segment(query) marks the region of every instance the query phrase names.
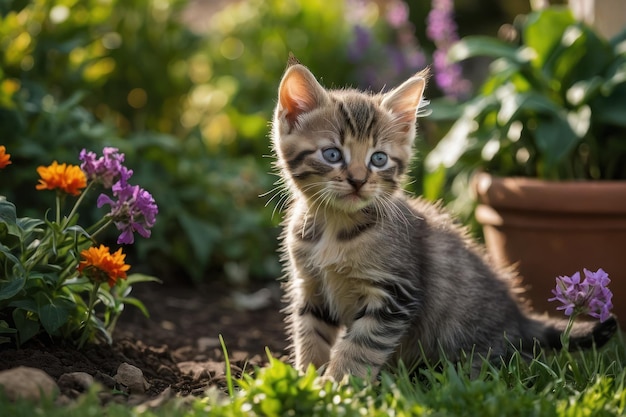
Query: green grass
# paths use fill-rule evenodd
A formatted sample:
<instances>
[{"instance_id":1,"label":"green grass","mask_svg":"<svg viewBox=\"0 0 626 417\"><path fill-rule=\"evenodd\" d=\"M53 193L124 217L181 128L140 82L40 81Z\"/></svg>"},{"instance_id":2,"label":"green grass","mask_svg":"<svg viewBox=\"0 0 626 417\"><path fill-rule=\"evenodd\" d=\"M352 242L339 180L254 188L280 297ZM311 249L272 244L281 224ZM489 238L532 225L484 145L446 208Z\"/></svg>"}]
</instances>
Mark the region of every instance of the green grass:
<instances>
[{"instance_id":1,"label":"green grass","mask_svg":"<svg viewBox=\"0 0 626 417\"><path fill-rule=\"evenodd\" d=\"M373 384L354 378L343 384L322 383L312 368L302 376L290 366L272 358L269 365L235 382L231 396L213 389L200 398L180 398L169 401L157 409L124 406L115 404L100 407L96 393L87 394L74 404L60 407L49 401L39 405L23 402L13 404L0 398L0 408L2 416L27 417L81 417L105 415L112 417L141 416L193 417L207 416L417 416L617 416L626 414L626 351L624 337L620 335L602 350L571 354L564 351L551 356L539 352L534 360L525 361L516 355L509 362L496 366L485 363L479 375L471 379L468 365L446 362L426 368L411 377L403 367L392 373L383 373L379 384Z\"/></svg>"}]
</instances>

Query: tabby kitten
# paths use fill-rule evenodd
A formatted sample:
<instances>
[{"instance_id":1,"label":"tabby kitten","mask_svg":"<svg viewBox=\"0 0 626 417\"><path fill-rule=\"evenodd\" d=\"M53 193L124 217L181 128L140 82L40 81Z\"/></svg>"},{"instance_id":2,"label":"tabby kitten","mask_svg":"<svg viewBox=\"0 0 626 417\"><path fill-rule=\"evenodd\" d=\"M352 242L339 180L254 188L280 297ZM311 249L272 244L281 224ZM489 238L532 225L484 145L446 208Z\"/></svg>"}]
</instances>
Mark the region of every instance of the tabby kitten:
<instances>
[{"instance_id":1,"label":"tabby kitten","mask_svg":"<svg viewBox=\"0 0 626 417\"><path fill-rule=\"evenodd\" d=\"M558 348L565 322L532 316L520 303L509 272L492 266L478 247L471 242L448 214L421 199L409 199L400 187L410 161L416 130L416 115L425 104L422 98L428 71L420 72L387 94L370 94L352 90L324 90L309 70L292 59L281 81L273 124L273 143L279 169L290 193L282 244L286 275L287 321L296 368L303 370L310 364L325 368L325 376L340 380L344 375L375 376L384 365L397 363L400 359L409 366L423 359L436 360L442 351L450 360L459 359L463 351L496 358L510 354L512 345L532 354L535 339L541 346ZM603 345L616 330L616 320L612 318L603 323L577 323L572 332L571 346Z\"/></svg>"}]
</instances>

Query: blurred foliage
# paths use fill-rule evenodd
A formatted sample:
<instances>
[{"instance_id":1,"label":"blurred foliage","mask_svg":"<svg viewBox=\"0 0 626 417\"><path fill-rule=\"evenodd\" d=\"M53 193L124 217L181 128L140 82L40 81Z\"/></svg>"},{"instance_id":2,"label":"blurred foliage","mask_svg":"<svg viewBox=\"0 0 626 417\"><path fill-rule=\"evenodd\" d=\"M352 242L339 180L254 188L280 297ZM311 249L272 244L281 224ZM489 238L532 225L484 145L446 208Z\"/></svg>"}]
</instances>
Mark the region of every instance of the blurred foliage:
<instances>
[{"instance_id":1,"label":"blurred foliage","mask_svg":"<svg viewBox=\"0 0 626 417\"><path fill-rule=\"evenodd\" d=\"M0 2L0 136L14 163L0 181L0 192L20 208L19 216L41 216L44 206L36 199L33 175L37 166L50 164L51 159L74 164L81 148L118 147L135 171L134 178L153 194L160 210L151 240L139 239L127 256L135 268L166 279L183 274L197 281L225 273L237 278L279 276L276 248L279 215L272 216L273 206L258 196L272 190L271 159L261 157L270 153L268 132L278 85L290 50L319 76L327 87L350 85L378 89L394 84L425 64L414 36L415 29L408 20L390 22L387 9L372 1L360 2L361 7L342 2L279 0L253 0L230 4L212 16L205 32L193 32L180 16L188 5L184 0L17 0ZM95 216L95 194L81 216ZM387 7L406 7L400 0L393 0Z\"/></svg>"},{"instance_id":2,"label":"blurred foliage","mask_svg":"<svg viewBox=\"0 0 626 417\"><path fill-rule=\"evenodd\" d=\"M391 85L425 66L424 62L418 67L409 63L410 55L416 53L417 45L408 45L401 38L401 31L393 27L383 18L385 11L372 2L363 2L358 5L343 1L329 2L322 0L249 0L234 3L213 16L209 25L205 60L195 59L196 73L205 74L206 80L195 85L188 98L183 118L188 126L199 124L209 148L225 150L229 155L251 154L260 155L268 153L268 122L276 102L277 87L286 65L287 55L291 52L321 78L322 83L328 88L345 86L381 88L387 83ZM365 40L360 43L357 37L361 33Z\"/></svg>"}]
</instances>

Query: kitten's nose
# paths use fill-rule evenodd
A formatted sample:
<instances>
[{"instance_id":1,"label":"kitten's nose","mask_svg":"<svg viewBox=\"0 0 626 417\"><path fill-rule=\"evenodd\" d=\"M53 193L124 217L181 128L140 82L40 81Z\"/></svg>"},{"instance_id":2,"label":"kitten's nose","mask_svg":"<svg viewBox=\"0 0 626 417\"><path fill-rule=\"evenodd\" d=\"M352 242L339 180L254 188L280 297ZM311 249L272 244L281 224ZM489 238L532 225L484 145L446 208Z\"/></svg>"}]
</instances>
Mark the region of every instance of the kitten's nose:
<instances>
[{"instance_id":1,"label":"kitten's nose","mask_svg":"<svg viewBox=\"0 0 626 417\"><path fill-rule=\"evenodd\" d=\"M347 179L348 183L356 190L354 191L359 191L362 186L366 183L367 179L368 178L355 178L351 176L348 176Z\"/></svg>"}]
</instances>

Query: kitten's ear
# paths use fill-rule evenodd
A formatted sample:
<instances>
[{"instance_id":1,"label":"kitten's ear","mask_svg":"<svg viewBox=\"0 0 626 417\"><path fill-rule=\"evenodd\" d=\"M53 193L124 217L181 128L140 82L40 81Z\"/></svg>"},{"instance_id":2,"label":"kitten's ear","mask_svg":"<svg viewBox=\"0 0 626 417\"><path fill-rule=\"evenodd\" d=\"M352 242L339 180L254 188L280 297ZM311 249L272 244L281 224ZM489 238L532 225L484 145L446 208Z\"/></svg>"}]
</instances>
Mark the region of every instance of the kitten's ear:
<instances>
[{"instance_id":1,"label":"kitten's ear","mask_svg":"<svg viewBox=\"0 0 626 417\"><path fill-rule=\"evenodd\" d=\"M325 101L326 94L323 88L317 81L311 72L305 66L298 64L292 64L286 71L279 86L279 94L278 115L281 119L284 117L290 125L290 128L294 126L299 116L316 108Z\"/></svg>"},{"instance_id":2,"label":"kitten's ear","mask_svg":"<svg viewBox=\"0 0 626 417\"><path fill-rule=\"evenodd\" d=\"M426 83L427 71L422 71L412 77L396 88L384 95L382 102L382 106L391 112L396 118L400 122L406 125L405 131L408 132L415 124L418 110L423 99L423 94Z\"/></svg>"}]
</instances>

